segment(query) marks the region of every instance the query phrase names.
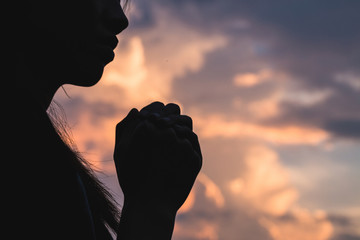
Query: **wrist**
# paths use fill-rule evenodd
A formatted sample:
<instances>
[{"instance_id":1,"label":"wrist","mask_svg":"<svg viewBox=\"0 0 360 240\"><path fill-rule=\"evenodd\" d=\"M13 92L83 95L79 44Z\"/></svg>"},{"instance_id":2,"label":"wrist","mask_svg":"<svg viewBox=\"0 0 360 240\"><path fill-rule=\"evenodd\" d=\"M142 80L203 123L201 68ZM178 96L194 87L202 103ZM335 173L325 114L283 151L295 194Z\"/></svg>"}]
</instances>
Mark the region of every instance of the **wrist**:
<instances>
[{"instance_id":1,"label":"wrist","mask_svg":"<svg viewBox=\"0 0 360 240\"><path fill-rule=\"evenodd\" d=\"M117 238L126 240L129 239L149 239L170 240L171 238L175 222L176 213L177 212L161 204L155 204L148 202L140 201L133 199L134 200L125 199L123 208L122 210L119 228L119 235L124 236L124 238Z\"/></svg>"},{"instance_id":2,"label":"wrist","mask_svg":"<svg viewBox=\"0 0 360 240\"><path fill-rule=\"evenodd\" d=\"M177 211L173 209L165 204L159 202L143 201L145 200L139 201L135 199L125 199L122 211L125 214L129 213L133 213L137 215L143 215L144 218L150 218L155 217L159 219L160 220L161 219L168 220L175 219Z\"/></svg>"}]
</instances>

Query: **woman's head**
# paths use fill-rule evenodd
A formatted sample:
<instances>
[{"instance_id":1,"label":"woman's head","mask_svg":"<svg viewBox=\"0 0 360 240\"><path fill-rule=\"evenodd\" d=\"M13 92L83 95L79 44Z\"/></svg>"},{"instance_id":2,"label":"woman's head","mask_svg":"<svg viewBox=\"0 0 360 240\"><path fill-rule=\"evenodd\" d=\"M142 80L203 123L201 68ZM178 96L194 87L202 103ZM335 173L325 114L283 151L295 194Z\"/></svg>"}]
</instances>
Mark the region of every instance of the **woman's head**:
<instances>
[{"instance_id":1,"label":"woman's head","mask_svg":"<svg viewBox=\"0 0 360 240\"><path fill-rule=\"evenodd\" d=\"M113 57L113 51L117 42L115 35L127 28L128 22L122 10L119 0L64 0L58 1L46 0L18 1L9 0L4 3L3 9L10 11L8 27L5 31L5 38L10 41L3 45L9 50L2 54L3 59L9 67L8 71L13 74L13 79L3 81L7 84L3 89L8 91L8 87L15 88L12 100L3 101L9 116L8 120L9 126L5 136L11 136L14 141L10 141L10 145L18 141L19 136L32 136L35 131L49 137L41 140L45 143L39 145L37 141L26 144L26 149L33 149L35 153L43 151L46 161L64 161L70 168L74 168L83 181L92 211L97 235L100 235L99 239L105 239L98 230L98 225L106 230L106 226L116 230L119 215L114 200L102 185L91 170L76 153L66 155L69 159L61 158L65 144L60 146L50 153L55 154L52 160L46 144L55 140L57 146L60 141L54 139L53 128L49 128L48 119L41 114L36 105L33 110L34 102L28 99L40 94L49 95L53 89L67 83L82 86L90 86L95 84L99 81L104 67ZM14 156L16 160L21 160L22 154ZM55 172L59 169L47 169ZM13 147L21 148L21 144ZM26 110L21 112L21 106ZM68 177L65 173L64 180ZM28 151L25 152L28 158Z\"/></svg>"},{"instance_id":2,"label":"woman's head","mask_svg":"<svg viewBox=\"0 0 360 240\"><path fill-rule=\"evenodd\" d=\"M22 78L29 78L36 82L35 86L40 84L55 84L59 87L63 84L72 84L82 86L92 86L98 82L102 74L104 67L113 59L114 55L113 51L117 44L117 40L116 35L126 28L128 24L128 20L124 14L119 0L64 0L60 1L38 0L23 2L23 6L18 6L20 16L19 17L21 24L15 31L15 40L21 39L20 45L15 48L18 58L18 64L20 67L17 72L24 70L25 74L20 74L20 84L26 84L27 80ZM33 76L25 76L30 73Z\"/></svg>"}]
</instances>

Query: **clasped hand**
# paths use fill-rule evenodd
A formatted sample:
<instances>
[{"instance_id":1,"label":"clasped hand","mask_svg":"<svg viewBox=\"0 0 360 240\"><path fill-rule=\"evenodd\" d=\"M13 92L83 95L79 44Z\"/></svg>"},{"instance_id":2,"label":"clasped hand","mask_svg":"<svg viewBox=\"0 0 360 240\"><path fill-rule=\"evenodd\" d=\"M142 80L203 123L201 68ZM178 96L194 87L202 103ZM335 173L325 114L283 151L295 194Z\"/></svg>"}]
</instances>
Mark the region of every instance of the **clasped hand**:
<instances>
[{"instance_id":1,"label":"clasped hand","mask_svg":"<svg viewBox=\"0 0 360 240\"><path fill-rule=\"evenodd\" d=\"M184 115L180 115L180 109L178 105L174 104L165 105L159 102L155 102L143 108L140 112L136 109L132 109L128 115L116 126L116 136L114 158L119 181L125 197L125 201L134 201L141 204L150 205L156 205L166 207L171 211L177 211L185 201L202 166L202 157L197 135L193 132L192 119Z\"/></svg>"}]
</instances>

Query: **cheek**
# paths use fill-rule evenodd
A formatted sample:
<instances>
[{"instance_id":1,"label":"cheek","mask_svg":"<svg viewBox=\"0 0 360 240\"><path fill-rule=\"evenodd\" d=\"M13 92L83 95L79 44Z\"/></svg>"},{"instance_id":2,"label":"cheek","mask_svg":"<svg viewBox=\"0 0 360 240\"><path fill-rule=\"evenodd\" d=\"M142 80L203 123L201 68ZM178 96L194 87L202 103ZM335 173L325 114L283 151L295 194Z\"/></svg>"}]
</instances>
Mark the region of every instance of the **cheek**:
<instances>
[{"instance_id":1,"label":"cheek","mask_svg":"<svg viewBox=\"0 0 360 240\"><path fill-rule=\"evenodd\" d=\"M100 47L90 45L92 46L88 48L81 48L69 55L73 56L74 61L72 61L72 65L73 73L69 73L78 76L73 79L71 84L82 86L93 86L99 81L103 74L104 68L107 64L113 60L114 56L114 52L110 49L106 48L104 49Z\"/></svg>"},{"instance_id":2,"label":"cheek","mask_svg":"<svg viewBox=\"0 0 360 240\"><path fill-rule=\"evenodd\" d=\"M31 60L29 58L30 63L34 63L33 69L37 69L40 63L41 68L39 70L39 74L43 75L47 78L49 78L62 84L69 84L86 87L95 85L100 79L103 73L104 66L93 58L84 54L65 51L64 49L54 46L50 47L52 48L46 49L47 53L45 51L29 54L30 57L36 54L36 60L32 57Z\"/></svg>"},{"instance_id":3,"label":"cheek","mask_svg":"<svg viewBox=\"0 0 360 240\"><path fill-rule=\"evenodd\" d=\"M109 60L89 49L78 46L83 44L79 41L70 42L69 39L64 40L54 35L39 33L36 38L28 42L31 46L27 51L30 53L26 55L31 56L31 62L37 63L41 63L41 68L44 74L51 75L52 78L57 78L65 84L71 84L81 86L91 86L96 84L100 80L105 66L109 61ZM43 38L38 36L43 35Z\"/></svg>"},{"instance_id":4,"label":"cheek","mask_svg":"<svg viewBox=\"0 0 360 240\"><path fill-rule=\"evenodd\" d=\"M88 49L84 48L85 45L89 45L89 37L95 33L98 20L98 7L95 3L100 1L94 0L68 0L56 1L42 0L35 0L30 13L31 25L28 36L32 36L31 44L36 51L33 55L41 61L43 66L56 78L61 78L61 82L82 86L91 86L97 83L102 75L105 64L100 61L89 53Z\"/></svg>"}]
</instances>

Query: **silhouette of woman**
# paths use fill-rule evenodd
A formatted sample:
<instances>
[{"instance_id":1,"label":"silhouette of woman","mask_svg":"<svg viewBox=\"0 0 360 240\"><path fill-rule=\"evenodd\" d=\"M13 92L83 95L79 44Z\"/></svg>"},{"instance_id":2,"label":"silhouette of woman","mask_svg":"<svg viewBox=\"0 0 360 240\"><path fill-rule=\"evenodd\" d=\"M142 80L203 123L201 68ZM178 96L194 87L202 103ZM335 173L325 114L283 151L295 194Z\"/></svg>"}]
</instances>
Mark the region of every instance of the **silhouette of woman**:
<instances>
[{"instance_id":1,"label":"silhouette of woman","mask_svg":"<svg viewBox=\"0 0 360 240\"><path fill-rule=\"evenodd\" d=\"M3 118L3 157L9 159L2 164L4 177L3 186L3 235L11 239L112 239L112 233L116 234L118 239L130 240L143 239L171 239L176 213L187 197L202 165L202 157L197 137L192 130L192 121L190 117L180 114L180 108L175 104L152 103L141 110L132 109L126 118L116 126L116 134L114 158L119 181L125 197L124 206L120 215L113 197L96 177L90 167L67 142L66 133L52 122L46 112L57 89L64 84L90 87L100 80L104 68L114 57L113 51L117 44L116 35L129 25L118 0L70 0L54 1L44 0L22 1L13 1L5 7L11 14L11 28L6 30L6 37L9 41L8 52L2 56L7 63L10 80L2 82L3 96L8 95L2 102Z\"/></svg>"}]
</instances>

